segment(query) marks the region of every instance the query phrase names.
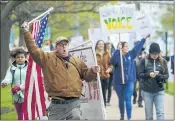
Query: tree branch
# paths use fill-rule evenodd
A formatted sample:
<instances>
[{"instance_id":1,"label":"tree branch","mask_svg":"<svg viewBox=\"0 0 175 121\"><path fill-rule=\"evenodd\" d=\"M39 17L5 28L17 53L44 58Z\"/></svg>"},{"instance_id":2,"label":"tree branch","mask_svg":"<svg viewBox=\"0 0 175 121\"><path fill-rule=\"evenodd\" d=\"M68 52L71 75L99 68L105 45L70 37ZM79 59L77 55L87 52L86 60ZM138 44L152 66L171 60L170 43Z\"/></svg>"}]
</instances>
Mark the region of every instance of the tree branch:
<instances>
[{"instance_id":1,"label":"tree branch","mask_svg":"<svg viewBox=\"0 0 175 121\"><path fill-rule=\"evenodd\" d=\"M7 18L13 10L13 9L23 2L25 1L11 1L8 3L7 4L4 9L5 10L1 11L1 22L4 22L5 18Z\"/></svg>"}]
</instances>

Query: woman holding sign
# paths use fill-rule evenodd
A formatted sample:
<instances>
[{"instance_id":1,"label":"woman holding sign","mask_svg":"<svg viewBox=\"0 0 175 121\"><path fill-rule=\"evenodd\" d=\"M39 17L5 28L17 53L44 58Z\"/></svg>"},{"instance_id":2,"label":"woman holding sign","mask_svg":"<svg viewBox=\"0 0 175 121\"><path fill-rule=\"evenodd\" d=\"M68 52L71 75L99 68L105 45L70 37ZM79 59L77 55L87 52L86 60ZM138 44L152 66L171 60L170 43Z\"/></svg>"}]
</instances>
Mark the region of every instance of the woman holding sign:
<instances>
[{"instance_id":1,"label":"woman holding sign","mask_svg":"<svg viewBox=\"0 0 175 121\"><path fill-rule=\"evenodd\" d=\"M126 108L127 116L128 120L131 119L132 106L131 99L133 93L134 85L136 78L136 73L135 69L134 60L136 57L140 52L146 40L150 35L149 33L148 35L135 45L133 49L129 51L128 43L126 42L121 42L119 46L119 49L116 50L111 58L111 64L112 64L114 68L113 77L113 85L118 97L119 101L119 106L121 118L120 120L124 120L124 115L125 107L124 102L126 102ZM123 60L123 61L121 65L121 58L120 58L121 56ZM122 54L120 57L120 53Z\"/></svg>"},{"instance_id":2,"label":"woman holding sign","mask_svg":"<svg viewBox=\"0 0 175 121\"><path fill-rule=\"evenodd\" d=\"M105 44L103 40L99 40L96 45L95 48L97 60L97 62L101 69L100 73L100 77L102 88L103 97L105 108L106 106L106 93L108 85L109 78L110 76L110 72L112 71L112 67L110 65L110 57L109 53L105 50Z\"/></svg>"}]
</instances>

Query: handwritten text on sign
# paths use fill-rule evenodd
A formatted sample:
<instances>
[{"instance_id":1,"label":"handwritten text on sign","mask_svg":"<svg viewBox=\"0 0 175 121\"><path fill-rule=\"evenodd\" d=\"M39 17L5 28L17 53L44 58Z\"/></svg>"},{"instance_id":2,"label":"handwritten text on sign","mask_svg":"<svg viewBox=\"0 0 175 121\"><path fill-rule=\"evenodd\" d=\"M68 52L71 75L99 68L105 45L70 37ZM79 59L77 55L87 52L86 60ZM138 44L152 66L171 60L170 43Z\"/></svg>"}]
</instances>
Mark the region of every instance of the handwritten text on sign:
<instances>
[{"instance_id":1,"label":"handwritten text on sign","mask_svg":"<svg viewBox=\"0 0 175 121\"><path fill-rule=\"evenodd\" d=\"M92 49L90 46L89 48L79 49L75 51L71 51L70 54L71 56L80 58L88 67L91 67L95 65L95 61L94 56L92 50ZM98 81L88 82L83 81L83 87L82 91L83 97L81 98L88 98L88 100L99 100L99 88L97 82Z\"/></svg>"},{"instance_id":2,"label":"handwritten text on sign","mask_svg":"<svg viewBox=\"0 0 175 121\"><path fill-rule=\"evenodd\" d=\"M105 33L112 34L126 32L131 32L135 31L135 6L132 4L126 6L122 5L118 5L112 6L113 5L101 7L99 11L100 11L100 18L102 30Z\"/></svg>"},{"instance_id":3,"label":"handwritten text on sign","mask_svg":"<svg viewBox=\"0 0 175 121\"><path fill-rule=\"evenodd\" d=\"M96 80L91 81L93 82L88 82L84 81L82 82L83 86L82 95L83 95L80 99L84 101L83 102L81 101L82 117L82 119L93 120L105 120L104 109L102 105L104 105L102 99L102 94L100 90L99 91L100 87L100 80L96 81ZM88 48L84 48L73 50L71 50L70 53L73 57L77 57L81 59L85 62L88 67L91 67L95 65L95 58L92 49L92 47L86 47Z\"/></svg>"}]
</instances>

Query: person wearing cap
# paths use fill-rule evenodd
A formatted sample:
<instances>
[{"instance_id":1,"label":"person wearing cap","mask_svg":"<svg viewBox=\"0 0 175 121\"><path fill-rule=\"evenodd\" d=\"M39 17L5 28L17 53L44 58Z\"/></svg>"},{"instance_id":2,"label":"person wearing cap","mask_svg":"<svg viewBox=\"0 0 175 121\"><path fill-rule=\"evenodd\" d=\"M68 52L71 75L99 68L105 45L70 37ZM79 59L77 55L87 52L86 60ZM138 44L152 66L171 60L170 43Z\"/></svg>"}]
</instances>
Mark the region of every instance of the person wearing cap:
<instances>
[{"instance_id":1,"label":"person wearing cap","mask_svg":"<svg viewBox=\"0 0 175 121\"><path fill-rule=\"evenodd\" d=\"M145 114L146 120L153 120L153 104L155 105L157 120L164 120L164 102L165 104L164 97L164 84L167 79L168 79L169 75L167 65L167 61L163 58L160 55L160 49L159 44L155 43L150 44L149 53L147 57L147 58L141 60L139 68L139 75L142 80L143 87L142 88L142 95L145 105Z\"/></svg>"},{"instance_id":2,"label":"person wearing cap","mask_svg":"<svg viewBox=\"0 0 175 121\"><path fill-rule=\"evenodd\" d=\"M134 46L134 48L129 51L128 43L126 42L121 42L118 47L120 48L116 50L115 49L114 53L111 58L111 64L112 64L114 69L113 74L113 85L118 97L119 103L120 116L120 120L124 120L125 106L126 108L127 115L127 119L130 120L132 116L132 105L131 100L133 93L134 85L136 78L136 74L134 60L136 57L140 52L147 38L150 37L150 34L148 34L139 42ZM123 69L124 75L123 73L124 81L122 78L122 73L121 69L123 65ZM122 57L123 59L123 64L121 64L121 59L120 57ZM120 50L122 55L120 56ZM125 105L126 102L126 106Z\"/></svg>"},{"instance_id":3,"label":"person wearing cap","mask_svg":"<svg viewBox=\"0 0 175 121\"><path fill-rule=\"evenodd\" d=\"M84 62L81 59L73 57L69 54L69 41L67 38L63 37L58 37L56 40L55 50L51 52L45 52L41 49L37 47L35 43L31 33L29 31L29 26L27 22L24 22L22 26L24 30L24 34L25 42L29 52L33 58L36 63L42 68L44 79L44 85L49 97L51 97L51 103L48 109L48 119L51 120L80 120L81 118L80 101L79 97L80 98L82 90L82 84L81 79L88 81L96 80L97 74L97 73L101 71L99 66L94 66L90 68L88 68Z\"/></svg>"},{"instance_id":4,"label":"person wearing cap","mask_svg":"<svg viewBox=\"0 0 175 121\"><path fill-rule=\"evenodd\" d=\"M6 75L4 79L1 83L2 88L4 88L8 85L11 84L11 88L12 98L13 103L16 109L18 120L23 120L23 117L22 104L24 101L24 92L25 86L26 74L28 63L26 57L27 59L27 52L22 49L14 49L12 55L15 59L15 60L12 64L7 71Z\"/></svg>"}]
</instances>

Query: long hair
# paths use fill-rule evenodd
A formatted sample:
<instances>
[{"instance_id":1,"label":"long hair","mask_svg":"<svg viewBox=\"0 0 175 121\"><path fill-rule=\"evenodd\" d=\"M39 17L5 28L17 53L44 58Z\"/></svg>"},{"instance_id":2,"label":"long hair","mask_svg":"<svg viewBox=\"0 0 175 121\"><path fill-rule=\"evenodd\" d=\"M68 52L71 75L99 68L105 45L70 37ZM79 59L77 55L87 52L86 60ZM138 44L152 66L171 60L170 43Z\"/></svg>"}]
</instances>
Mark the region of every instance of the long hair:
<instances>
[{"instance_id":1,"label":"long hair","mask_svg":"<svg viewBox=\"0 0 175 121\"><path fill-rule=\"evenodd\" d=\"M160 54L158 57L158 59L163 69L163 74L165 72L165 68L163 62L163 58ZM148 54L146 58L151 58L150 54Z\"/></svg>"},{"instance_id":2,"label":"long hair","mask_svg":"<svg viewBox=\"0 0 175 121\"><path fill-rule=\"evenodd\" d=\"M112 54L115 50L115 49L114 45L110 42L106 42L105 45L104 49L106 50L104 51L107 51L107 47L110 43L111 45L111 52Z\"/></svg>"},{"instance_id":3,"label":"long hair","mask_svg":"<svg viewBox=\"0 0 175 121\"><path fill-rule=\"evenodd\" d=\"M100 41L102 41L104 44L104 52L105 50L105 42L102 40L98 40L95 46L95 51L97 48L97 46Z\"/></svg>"}]
</instances>

